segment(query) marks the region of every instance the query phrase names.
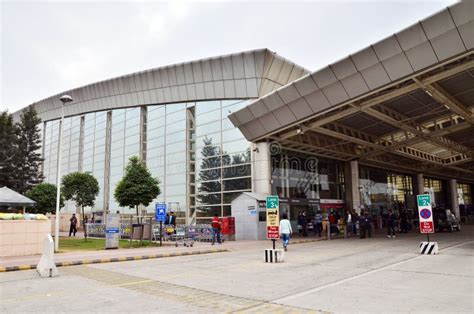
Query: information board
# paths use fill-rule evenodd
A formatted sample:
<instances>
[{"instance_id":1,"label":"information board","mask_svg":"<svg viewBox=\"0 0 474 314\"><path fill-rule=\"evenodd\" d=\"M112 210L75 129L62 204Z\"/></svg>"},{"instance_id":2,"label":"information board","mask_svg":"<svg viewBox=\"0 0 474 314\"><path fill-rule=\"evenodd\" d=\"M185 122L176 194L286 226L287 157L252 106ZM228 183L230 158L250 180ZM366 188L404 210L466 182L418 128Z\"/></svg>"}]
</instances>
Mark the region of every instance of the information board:
<instances>
[{"instance_id":1,"label":"information board","mask_svg":"<svg viewBox=\"0 0 474 314\"><path fill-rule=\"evenodd\" d=\"M267 239L279 239L279 200L278 196L267 196L266 201L266 211L267 233Z\"/></svg>"},{"instance_id":2,"label":"information board","mask_svg":"<svg viewBox=\"0 0 474 314\"><path fill-rule=\"evenodd\" d=\"M118 214L113 214L111 213L106 215L106 228L105 232L106 240L106 249L116 249L119 247L120 225L120 215Z\"/></svg>"},{"instance_id":3,"label":"information board","mask_svg":"<svg viewBox=\"0 0 474 314\"><path fill-rule=\"evenodd\" d=\"M431 198L429 194L423 194L421 195L417 195L417 201L419 214L419 218L420 222L419 229L421 233L434 233L433 213L431 203Z\"/></svg>"},{"instance_id":4,"label":"information board","mask_svg":"<svg viewBox=\"0 0 474 314\"><path fill-rule=\"evenodd\" d=\"M156 203L155 208L155 218L157 222L164 222L166 221L166 217L167 207L166 203Z\"/></svg>"}]
</instances>

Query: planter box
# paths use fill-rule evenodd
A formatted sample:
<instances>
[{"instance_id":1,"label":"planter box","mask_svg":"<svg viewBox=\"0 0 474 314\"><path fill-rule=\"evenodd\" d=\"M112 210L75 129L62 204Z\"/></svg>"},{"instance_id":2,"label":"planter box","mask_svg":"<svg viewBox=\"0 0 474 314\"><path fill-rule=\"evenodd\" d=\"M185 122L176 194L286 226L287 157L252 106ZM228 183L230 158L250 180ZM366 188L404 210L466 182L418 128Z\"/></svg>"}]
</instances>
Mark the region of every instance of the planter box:
<instances>
[{"instance_id":1,"label":"planter box","mask_svg":"<svg viewBox=\"0 0 474 314\"><path fill-rule=\"evenodd\" d=\"M32 255L41 254L42 250L43 241L46 236L51 233L51 224L50 220L0 220L0 257L17 256Z\"/></svg>"}]
</instances>

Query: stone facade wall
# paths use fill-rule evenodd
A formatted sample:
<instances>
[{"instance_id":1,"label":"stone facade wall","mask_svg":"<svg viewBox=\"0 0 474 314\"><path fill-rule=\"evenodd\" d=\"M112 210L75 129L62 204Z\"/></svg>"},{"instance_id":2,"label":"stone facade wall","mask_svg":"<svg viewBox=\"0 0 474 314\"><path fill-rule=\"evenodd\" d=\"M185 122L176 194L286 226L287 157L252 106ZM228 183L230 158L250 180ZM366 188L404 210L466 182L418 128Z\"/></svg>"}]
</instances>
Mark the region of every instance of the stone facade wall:
<instances>
[{"instance_id":1,"label":"stone facade wall","mask_svg":"<svg viewBox=\"0 0 474 314\"><path fill-rule=\"evenodd\" d=\"M50 220L0 220L0 257L19 256L41 254L42 251L43 241L46 236L51 233L51 224Z\"/></svg>"}]
</instances>

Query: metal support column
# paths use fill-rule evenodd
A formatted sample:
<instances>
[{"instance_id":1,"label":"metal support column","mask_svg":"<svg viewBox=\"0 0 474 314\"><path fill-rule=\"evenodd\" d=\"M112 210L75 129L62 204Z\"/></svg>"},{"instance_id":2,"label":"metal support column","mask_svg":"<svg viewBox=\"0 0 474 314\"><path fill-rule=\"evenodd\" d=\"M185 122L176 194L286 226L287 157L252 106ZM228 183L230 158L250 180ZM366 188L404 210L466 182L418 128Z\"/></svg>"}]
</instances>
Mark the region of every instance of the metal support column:
<instances>
[{"instance_id":1,"label":"metal support column","mask_svg":"<svg viewBox=\"0 0 474 314\"><path fill-rule=\"evenodd\" d=\"M103 203L104 204L103 211L103 222L105 222L107 213L109 211L110 191L110 171L111 149L111 140L112 118L112 111L108 111L106 118L106 128L105 149L105 153L104 176L104 183L103 198L104 196Z\"/></svg>"}]
</instances>

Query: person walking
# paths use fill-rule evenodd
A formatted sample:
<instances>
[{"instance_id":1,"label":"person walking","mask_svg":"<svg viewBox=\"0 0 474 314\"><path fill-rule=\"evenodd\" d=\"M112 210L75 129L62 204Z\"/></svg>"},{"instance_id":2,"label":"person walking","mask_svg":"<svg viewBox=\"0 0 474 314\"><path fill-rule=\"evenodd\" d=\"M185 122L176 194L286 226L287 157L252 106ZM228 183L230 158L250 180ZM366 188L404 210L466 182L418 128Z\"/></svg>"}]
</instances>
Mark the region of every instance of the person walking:
<instances>
[{"instance_id":1,"label":"person walking","mask_svg":"<svg viewBox=\"0 0 474 314\"><path fill-rule=\"evenodd\" d=\"M359 220L357 212L354 208L352 211L352 215L350 216L352 216L353 226L352 224L353 230L352 228L353 235L357 235L357 228L358 218Z\"/></svg>"},{"instance_id":2,"label":"person walking","mask_svg":"<svg viewBox=\"0 0 474 314\"><path fill-rule=\"evenodd\" d=\"M359 227L360 239L362 239L366 237L365 221L366 219L365 214L362 210L359 216Z\"/></svg>"},{"instance_id":3,"label":"person walking","mask_svg":"<svg viewBox=\"0 0 474 314\"><path fill-rule=\"evenodd\" d=\"M367 233L369 238L371 238L372 226L372 217L367 209L365 212L365 220L364 218L365 225L364 223L365 232Z\"/></svg>"},{"instance_id":4,"label":"person walking","mask_svg":"<svg viewBox=\"0 0 474 314\"><path fill-rule=\"evenodd\" d=\"M220 236L221 228L221 223L217 214L215 214L211 221L211 225L213 234L212 241L212 245L214 245L216 241L216 237L218 243L221 244L221 234Z\"/></svg>"},{"instance_id":5,"label":"person walking","mask_svg":"<svg viewBox=\"0 0 474 314\"><path fill-rule=\"evenodd\" d=\"M70 219L70 223L69 236L70 237L72 233L74 237L75 237L77 230L77 222L78 222L76 217L74 213Z\"/></svg>"},{"instance_id":6,"label":"person walking","mask_svg":"<svg viewBox=\"0 0 474 314\"><path fill-rule=\"evenodd\" d=\"M346 218L345 216L346 224L346 231L348 236L351 235L352 235L352 231L353 219L352 215L349 209L346 212Z\"/></svg>"},{"instance_id":7,"label":"person walking","mask_svg":"<svg viewBox=\"0 0 474 314\"><path fill-rule=\"evenodd\" d=\"M303 237L307 237L308 236L307 231L308 220L307 216L306 211L303 211L302 216L301 222L302 228L302 233Z\"/></svg>"},{"instance_id":8,"label":"person walking","mask_svg":"<svg viewBox=\"0 0 474 314\"><path fill-rule=\"evenodd\" d=\"M323 221L323 217L321 213L321 211L318 211L315 216L314 220L315 224L315 233L317 233L320 238L321 236L321 235L323 227L322 223Z\"/></svg>"},{"instance_id":9,"label":"person walking","mask_svg":"<svg viewBox=\"0 0 474 314\"><path fill-rule=\"evenodd\" d=\"M280 222L279 226L281 239L282 239L282 243L285 251L287 251L287 248L289 243L290 237L292 233L292 229L291 224L286 213L284 213Z\"/></svg>"},{"instance_id":10,"label":"person walking","mask_svg":"<svg viewBox=\"0 0 474 314\"><path fill-rule=\"evenodd\" d=\"M390 238L395 238L395 215L392 211L391 209L388 210L387 221L387 237Z\"/></svg>"}]
</instances>

